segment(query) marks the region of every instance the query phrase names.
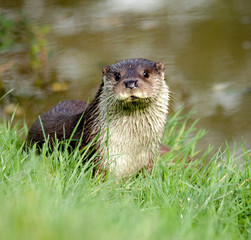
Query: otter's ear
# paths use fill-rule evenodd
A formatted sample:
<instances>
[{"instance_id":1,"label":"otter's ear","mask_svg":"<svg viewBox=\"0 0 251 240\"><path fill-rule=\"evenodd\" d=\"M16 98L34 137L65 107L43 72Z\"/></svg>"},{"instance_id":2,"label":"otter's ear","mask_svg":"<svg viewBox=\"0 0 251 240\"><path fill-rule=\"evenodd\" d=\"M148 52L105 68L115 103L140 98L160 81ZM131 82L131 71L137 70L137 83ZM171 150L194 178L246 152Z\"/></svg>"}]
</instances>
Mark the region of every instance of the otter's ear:
<instances>
[{"instance_id":1,"label":"otter's ear","mask_svg":"<svg viewBox=\"0 0 251 240\"><path fill-rule=\"evenodd\" d=\"M156 62L155 65L156 65L156 69L159 71L162 71L162 73L165 69L164 64L160 62Z\"/></svg>"},{"instance_id":2,"label":"otter's ear","mask_svg":"<svg viewBox=\"0 0 251 240\"><path fill-rule=\"evenodd\" d=\"M110 68L110 66L104 66L102 70L103 75L105 75L109 72Z\"/></svg>"}]
</instances>

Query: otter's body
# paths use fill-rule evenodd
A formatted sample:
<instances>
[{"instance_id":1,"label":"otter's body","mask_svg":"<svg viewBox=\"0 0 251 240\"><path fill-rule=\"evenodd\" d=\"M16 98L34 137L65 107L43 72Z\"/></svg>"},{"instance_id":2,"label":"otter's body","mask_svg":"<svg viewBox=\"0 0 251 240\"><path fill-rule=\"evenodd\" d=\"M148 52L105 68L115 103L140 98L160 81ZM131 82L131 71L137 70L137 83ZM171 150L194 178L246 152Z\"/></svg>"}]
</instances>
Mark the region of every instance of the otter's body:
<instances>
[{"instance_id":1,"label":"otter's body","mask_svg":"<svg viewBox=\"0 0 251 240\"><path fill-rule=\"evenodd\" d=\"M95 147L101 157L97 159L99 170L108 170L115 173L116 177L120 177L127 176L143 168L149 171L152 169L154 158L158 151L159 142L162 135L168 111L168 105L169 91L164 79L164 67L162 63L158 62L157 63L144 59L128 59L103 68L103 80L98 92L92 102L87 105L81 101L68 101L60 103L41 115L45 136L48 136L52 142L56 135L59 140L64 139L68 139L78 121L80 126L77 128L73 138L79 139L83 133L83 146L89 143L98 135ZM38 142L43 145L44 140L44 136L40 125L40 121L37 119L29 131L27 142Z\"/></svg>"}]
</instances>

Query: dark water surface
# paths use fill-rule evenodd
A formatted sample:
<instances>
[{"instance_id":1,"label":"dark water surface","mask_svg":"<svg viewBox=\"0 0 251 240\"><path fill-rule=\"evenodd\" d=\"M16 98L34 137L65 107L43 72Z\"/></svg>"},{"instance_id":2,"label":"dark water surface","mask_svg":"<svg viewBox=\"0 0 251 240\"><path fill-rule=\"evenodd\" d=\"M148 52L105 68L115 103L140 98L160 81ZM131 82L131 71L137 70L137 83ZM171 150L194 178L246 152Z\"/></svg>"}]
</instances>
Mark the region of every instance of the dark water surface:
<instances>
[{"instance_id":1,"label":"dark water surface","mask_svg":"<svg viewBox=\"0 0 251 240\"><path fill-rule=\"evenodd\" d=\"M155 0L129 0L125 1L107 0L86 1L76 0L71 1L61 0L1 0L0 5L0 11L11 18L17 16L21 13L26 16L39 26L47 25L51 28L47 38L50 56L42 75L43 87L34 85L34 74L26 70L27 61L24 56L28 54L21 46L17 46L10 52L1 53L0 64L13 60L22 66L4 72L1 80L5 90L14 89L0 104L0 112L2 116L8 114L5 107L13 103L18 103L22 112L16 117L22 119L25 115L29 126L37 115L59 101L67 99L78 99L87 100L93 97L101 81L101 70L103 65L108 65L122 59L143 57L156 61L161 61L165 64L167 81L172 92L172 103L171 111L175 111L179 106L184 106L184 113L194 110L193 119L201 118L197 128L203 128L210 131L202 141L201 146L211 145L220 146L227 140L232 145L240 142L242 135L247 148L251 148L251 0L236 1L182 0L175 1ZM67 90L56 92L51 85L55 83L67 83Z\"/></svg>"}]
</instances>

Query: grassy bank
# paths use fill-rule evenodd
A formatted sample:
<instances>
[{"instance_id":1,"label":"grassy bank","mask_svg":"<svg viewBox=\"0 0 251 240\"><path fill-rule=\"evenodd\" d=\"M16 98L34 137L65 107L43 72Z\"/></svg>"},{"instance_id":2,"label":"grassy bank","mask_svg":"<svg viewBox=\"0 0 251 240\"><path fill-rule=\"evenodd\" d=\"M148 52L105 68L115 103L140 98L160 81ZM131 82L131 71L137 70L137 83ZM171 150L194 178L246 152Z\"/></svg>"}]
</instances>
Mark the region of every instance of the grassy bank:
<instances>
[{"instance_id":1,"label":"grassy bank","mask_svg":"<svg viewBox=\"0 0 251 240\"><path fill-rule=\"evenodd\" d=\"M243 152L238 158L228 148L223 151L219 150L209 156L207 151L199 155L198 160L188 165L182 162L171 164L171 160L176 154L175 150L157 160L152 174L141 173L136 177L132 177L122 183L115 183L112 178L104 181L99 177L92 177L92 168L88 168L87 165L81 166L82 155L77 151L70 155L66 152L55 151L49 155L44 152L38 156L33 150L29 154L22 151L22 144L21 135L23 131L8 124L0 123L0 233L1 239L187 239L251 239L251 220L250 151L242 147ZM195 144L204 132L194 133L194 126L186 127L187 118L175 115L169 118L163 141L171 146L184 156L195 155ZM189 135L189 142L184 144Z\"/></svg>"}]
</instances>

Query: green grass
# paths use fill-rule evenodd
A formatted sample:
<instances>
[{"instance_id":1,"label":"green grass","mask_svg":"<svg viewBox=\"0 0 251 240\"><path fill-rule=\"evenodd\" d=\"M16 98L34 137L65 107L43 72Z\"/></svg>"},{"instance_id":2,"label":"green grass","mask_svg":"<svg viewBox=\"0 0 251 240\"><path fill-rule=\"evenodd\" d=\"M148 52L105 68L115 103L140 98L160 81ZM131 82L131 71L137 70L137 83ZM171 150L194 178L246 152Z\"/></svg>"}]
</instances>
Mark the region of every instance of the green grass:
<instances>
[{"instance_id":1,"label":"green grass","mask_svg":"<svg viewBox=\"0 0 251 240\"><path fill-rule=\"evenodd\" d=\"M204 132L200 131L196 133L194 125L187 127L188 117L175 114L168 119L163 141L176 149L157 160L151 176L144 172L121 182L116 182L112 179L103 180L101 176L92 177L92 166L81 164L83 157L78 150L71 155L64 151L55 150L52 154L47 154L43 150L41 155L36 155L34 149L29 153L22 152L23 142L21 136L26 130L18 130L18 126L10 127L10 123L0 123L0 239L122 239L211 239L251 239L251 226L250 151L241 146L242 154L236 158L235 150L230 151L228 147L224 150L210 151L210 148L200 154L195 154L195 145ZM183 161L171 164L172 157L176 156L177 152L185 157L189 155L198 159L193 163L187 164Z\"/></svg>"}]
</instances>

